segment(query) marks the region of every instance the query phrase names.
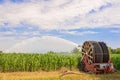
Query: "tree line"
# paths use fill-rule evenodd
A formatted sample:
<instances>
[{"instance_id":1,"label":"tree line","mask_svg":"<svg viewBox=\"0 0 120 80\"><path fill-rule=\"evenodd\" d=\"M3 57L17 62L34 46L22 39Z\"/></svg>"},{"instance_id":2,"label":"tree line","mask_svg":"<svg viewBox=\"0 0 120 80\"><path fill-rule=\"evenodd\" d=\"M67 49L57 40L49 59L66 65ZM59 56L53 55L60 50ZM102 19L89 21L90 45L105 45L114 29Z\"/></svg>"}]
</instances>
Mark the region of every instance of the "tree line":
<instances>
[{"instance_id":1,"label":"tree line","mask_svg":"<svg viewBox=\"0 0 120 80\"><path fill-rule=\"evenodd\" d=\"M120 54L120 48L113 49L110 47L108 47L109 53L112 54ZM73 53L78 54L82 52L77 48L76 47L70 52Z\"/></svg>"},{"instance_id":2,"label":"tree line","mask_svg":"<svg viewBox=\"0 0 120 80\"><path fill-rule=\"evenodd\" d=\"M111 47L107 48L109 49L110 54L120 54L120 48L112 49Z\"/></svg>"},{"instance_id":3,"label":"tree line","mask_svg":"<svg viewBox=\"0 0 120 80\"><path fill-rule=\"evenodd\" d=\"M108 47L109 53L112 54L120 54L120 48L113 49L110 47ZM72 53L78 54L82 52L77 48L76 47L74 48L73 49L71 52ZM54 53L54 51L50 51L47 53ZM1 50L0 53L3 53ZM67 53L66 51L65 53Z\"/></svg>"}]
</instances>

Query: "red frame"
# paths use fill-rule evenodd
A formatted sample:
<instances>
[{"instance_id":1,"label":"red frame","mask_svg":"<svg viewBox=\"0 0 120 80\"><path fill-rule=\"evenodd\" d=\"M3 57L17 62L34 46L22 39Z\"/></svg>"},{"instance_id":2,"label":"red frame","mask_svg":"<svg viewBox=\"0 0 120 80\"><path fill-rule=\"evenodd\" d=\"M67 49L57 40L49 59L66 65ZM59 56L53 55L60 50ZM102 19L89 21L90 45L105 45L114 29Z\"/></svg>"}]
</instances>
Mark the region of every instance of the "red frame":
<instances>
[{"instance_id":1,"label":"red frame","mask_svg":"<svg viewBox=\"0 0 120 80\"><path fill-rule=\"evenodd\" d=\"M87 71L85 72L90 71L94 73L106 73L115 72L117 70L114 69L112 61L109 59L108 64L112 65L108 67L104 67L106 68L103 70L98 70L96 65L102 64L104 63L96 63L88 64L88 60L87 56L84 56L83 60L84 66L85 64L84 70ZM95 55L94 54L94 56L95 56Z\"/></svg>"}]
</instances>

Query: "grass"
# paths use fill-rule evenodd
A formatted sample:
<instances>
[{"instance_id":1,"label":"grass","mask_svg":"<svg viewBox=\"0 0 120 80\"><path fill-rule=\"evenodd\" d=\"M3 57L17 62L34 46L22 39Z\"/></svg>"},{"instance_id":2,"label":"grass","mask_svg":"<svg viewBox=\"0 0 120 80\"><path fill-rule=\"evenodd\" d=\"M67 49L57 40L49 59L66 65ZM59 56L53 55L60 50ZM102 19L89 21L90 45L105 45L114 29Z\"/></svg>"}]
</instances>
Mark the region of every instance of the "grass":
<instances>
[{"instance_id":1,"label":"grass","mask_svg":"<svg viewBox=\"0 0 120 80\"><path fill-rule=\"evenodd\" d=\"M80 75L72 74L66 75L62 77L58 76L60 75L60 71L56 71L46 72L40 71L42 72L14 72L0 73L0 80L120 80L120 72L111 73L107 74L96 74L98 75L94 74L89 74L80 72L78 72L82 74Z\"/></svg>"}]
</instances>

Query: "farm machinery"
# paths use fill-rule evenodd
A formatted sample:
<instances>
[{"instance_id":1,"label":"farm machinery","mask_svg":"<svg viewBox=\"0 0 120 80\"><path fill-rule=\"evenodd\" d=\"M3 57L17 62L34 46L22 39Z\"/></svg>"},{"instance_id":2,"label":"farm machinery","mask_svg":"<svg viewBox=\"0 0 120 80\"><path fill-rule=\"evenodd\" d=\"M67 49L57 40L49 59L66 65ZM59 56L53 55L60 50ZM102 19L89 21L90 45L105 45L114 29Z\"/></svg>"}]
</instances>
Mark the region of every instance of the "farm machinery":
<instances>
[{"instance_id":1,"label":"farm machinery","mask_svg":"<svg viewBox=\"0 0 120 80\"><path fill-rule=\"evenodd\" d=\"M80 64L81 62L81 70L85 72L101 73L106 73L115 72L115 69L114 69L112 61L111 62L108 48L104 42L89 41L85 41L82 46L82 56Z\"/></svg>"}]
</instances>

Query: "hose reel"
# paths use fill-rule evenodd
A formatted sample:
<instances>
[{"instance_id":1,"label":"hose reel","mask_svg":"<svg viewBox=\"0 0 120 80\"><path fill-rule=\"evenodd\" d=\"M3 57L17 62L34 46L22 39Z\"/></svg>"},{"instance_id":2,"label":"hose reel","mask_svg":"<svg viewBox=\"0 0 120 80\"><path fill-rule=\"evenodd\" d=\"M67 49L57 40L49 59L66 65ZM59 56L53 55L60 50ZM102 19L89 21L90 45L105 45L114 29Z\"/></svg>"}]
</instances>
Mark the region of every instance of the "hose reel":
<instances>
[{"instance_id":1,"label":"hose reel","mask_svg":"<svg viewBox=\"0 0 120 80\"><path fill-rule=\"evenodd\" d=\"M87 72L91 71L95 73L104 73L107 72L105 73L110 72L114 72L115 71L113 67L113 65L110 59L109 52L107 45L103 42L91 41L85 41L82 46L82 51L81 66L81 70Z\"/></svg>"}]
</instances>

